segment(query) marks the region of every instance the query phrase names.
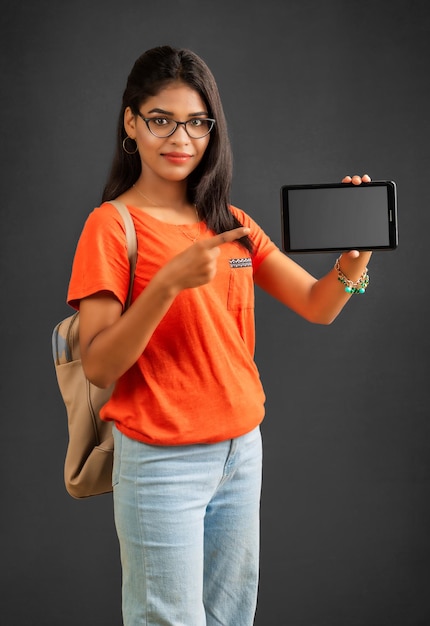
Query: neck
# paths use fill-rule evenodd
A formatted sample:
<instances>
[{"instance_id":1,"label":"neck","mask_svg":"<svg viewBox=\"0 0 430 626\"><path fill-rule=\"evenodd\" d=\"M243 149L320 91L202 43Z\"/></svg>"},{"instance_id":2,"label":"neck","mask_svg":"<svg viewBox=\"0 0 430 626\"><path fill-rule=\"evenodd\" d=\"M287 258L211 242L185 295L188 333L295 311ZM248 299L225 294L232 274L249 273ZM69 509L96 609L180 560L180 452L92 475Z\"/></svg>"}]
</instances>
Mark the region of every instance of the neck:
<instances>
[{"instance_id":1,"label":"neck","mask_svg":"<svg viewBox=\"0 0 430 626\"><path fill-rule=\"evenodd\" d=\"M170 182L163 181L162 185L152 183L141 176L134 185L134 187L140 195L142 199L146 199L152 206L161 207L168 207L180 210L190 205L187 198L187 188L186 181Z\"/></svg>"},{"instance_id":2,"label":"neck","mask_svg":"<svg viewBox=\"0 0 430 626\"><path fill-rule=\"evenodd\" d=\"M130 190L134 196L133 202L143 210L162 221L175 224L193 224L199 221L199 215L196 206L188 201L186 197L186 190L180 193L177 185L174 189L172 185L164 185L161 187L152 186L148 184L144 185L142 179L139 179Z\"/></svg>"}]
</instances>

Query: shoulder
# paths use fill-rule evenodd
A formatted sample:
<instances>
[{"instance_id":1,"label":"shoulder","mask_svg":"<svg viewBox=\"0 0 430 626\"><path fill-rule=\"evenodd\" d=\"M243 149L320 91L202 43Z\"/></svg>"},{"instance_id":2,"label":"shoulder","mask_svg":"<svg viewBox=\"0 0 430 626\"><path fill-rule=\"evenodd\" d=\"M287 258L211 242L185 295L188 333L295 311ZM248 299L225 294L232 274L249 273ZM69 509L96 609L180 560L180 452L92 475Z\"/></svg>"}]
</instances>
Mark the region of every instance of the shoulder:
<instances>
[{"instance_id":1,"label":"shoulder","mask_svg":"<svg viewBox=\"0 0 430 626\"><path fill-rule=\"evenodd\" d=\"M105 203L93 209L87 217L80 235L77 248L77 253L91 255L102 256L106 257L121 254L125 251L127 246L126 241L125 226L122 218L117 209L109 203Z\"/></svg>"},{"instance_id":2,"label":"shoulder","mask_svg":"<svg viewBox=\"0 0 430 626\"><path fill-rule=\"evenodd\" d=\"M254 269L256 269L259 265L272 251L277 250L277 246L257 223L244 211L236 207L231 205L230 210L235 217L246 227L250 228L250 237L254 245L253 260Z\"/></svg>"},{"instance_id":3,"label":"shoulder","mask_svg":"<svg viewBox=\"0 0 430 626\"><path fill-rule=\"evenodd\" d=\"M233 205L230 205L230 210L233 215L240 221L242 225L251 228L251 232L263 232L262 229L256 221L247 213L241 209Z\"/></svg>"},{"instance_id":4,"label":"shoulder","mask_svg":"<svg viewBox=\"0 0 430 626\"><path fill-rule=\"evenodd\" d=\"M100 225L108 225L121 224L122 220L121 216L119 212L114 205L109 202L105 202L97 207L93 209L91 213L87 216L87 222L93 222Z\"/></svg>"},{"instance_id":5,"label":"shoulder","mask_svg":"<svg viewBox=\"0 0 430 626\"><path fill-rule=\"evenodd\" d=\"M244 211L241 209L233 205L229 206L230 211L244 226L248 226L250 222L253 222L252 218Z\"/></svg>"},{"instance_id":6,"label":"shoulder","mask_svg":"<svg viewBox=\"0 0 430 626\"><path fill-rule=\"evenodd\" d=\"M231 205L229 206L231 213L235 216L242 225L251 229L251 233L250 234L251 238L257 234L263 233L262 229L252 217L244 211L235 206Z\"/></svg>"},{"instance_id":7,"label":"shoulder","mask_svg":"<svg viewBox=\"0 0 430 626\"><path fill-rule=\"evenodd\" d=\"M92 238L107 237L122 238L125 232L125 228L123 220L117 209L111 204L106 202L92 210L87 217L84 226L82 235Z\"/></svg>"}]
</instances>

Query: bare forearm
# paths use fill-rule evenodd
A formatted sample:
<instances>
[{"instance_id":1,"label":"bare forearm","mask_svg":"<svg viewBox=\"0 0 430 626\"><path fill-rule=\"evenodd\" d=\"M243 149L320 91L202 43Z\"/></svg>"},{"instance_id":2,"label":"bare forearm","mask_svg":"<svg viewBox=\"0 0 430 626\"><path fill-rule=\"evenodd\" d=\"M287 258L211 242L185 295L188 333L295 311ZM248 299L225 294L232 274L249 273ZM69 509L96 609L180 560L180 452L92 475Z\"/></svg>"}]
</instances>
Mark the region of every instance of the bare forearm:
<instances>
[{"instance_id":1,"label":"bare forearm","mask_svg":"<svg viewBox=\"0 0 430 626\"><path fill-rule=\"evenodd\" d=\"M334 268L318 281L300 266L279 251L276 251L267 256L255 274L255 281L261 288L310 322L322 324L330 324L336 317L351 297L345 290L344 286L338 281L338 273ZM348 279L354 282L360 278L370 258L370 253L349 252L342 255L340 262L342 271Z\"/></svg>"},{"instance_id":2,"label":"bare forearm","mask_svg":"<svg viewBox=\"0 0 430 626\"><path fill-rule=\"evenodd\" d=\"M351 293L345 292L345 285L340 282L338 278L338 272L334 267L329 273L319 280L315 282L311 290L310 299L310 305L308 319L313 322L323 324L330 324L338 315L351 297ZM354 253L343 254L340 259L340 265L342 273L350 280L354 283L362 276L364 271L371 256L371 252L363 252L354 257Z\"/></svg>"}]
</instances>

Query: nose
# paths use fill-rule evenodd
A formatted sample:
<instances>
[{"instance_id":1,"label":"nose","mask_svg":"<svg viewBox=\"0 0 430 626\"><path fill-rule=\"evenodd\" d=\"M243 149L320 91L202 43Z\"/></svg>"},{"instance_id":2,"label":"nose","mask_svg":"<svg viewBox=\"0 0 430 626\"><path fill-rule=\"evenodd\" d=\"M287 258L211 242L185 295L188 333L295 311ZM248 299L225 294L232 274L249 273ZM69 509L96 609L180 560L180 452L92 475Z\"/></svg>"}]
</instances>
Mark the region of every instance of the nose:
<instances>
[{"instance_id":1,"label":"nose","mask_svg":"<svg viewBox=\"0 0 430 626\"><path fill-rule=\"evenodd\" d=\"M175 130L169 137L171 140L175 141L175 139L180 141L182 139L183 142L185 138L186 143L190 142L189 141L189 136L187 132L185 124L187 123L185 122L177 122L177 126ZM181 137L178 136L178 129L182 129Z\"/></svg>"}]
</instances>

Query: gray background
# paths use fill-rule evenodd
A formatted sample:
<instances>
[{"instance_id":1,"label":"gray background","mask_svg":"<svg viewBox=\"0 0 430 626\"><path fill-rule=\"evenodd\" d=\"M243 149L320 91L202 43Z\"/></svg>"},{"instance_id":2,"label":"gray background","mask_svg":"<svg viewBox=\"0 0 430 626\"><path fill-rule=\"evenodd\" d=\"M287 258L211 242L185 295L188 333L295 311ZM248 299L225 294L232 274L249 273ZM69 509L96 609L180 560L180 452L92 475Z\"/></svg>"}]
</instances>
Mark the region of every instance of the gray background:
<instances>
[{"instance_id":1,"label":"gray background","mask_svg":"<svg viewBox=\"0 0 430 626\"><path fill-rule=\"evenodd\" d=\"M428 246L429 216L429 114L430 4L424 0L282 0L213 2L166 0L162 2L26 0L2 4L1 70L2 86L1 122L2 182L1 223L2 365L1 388L1 622L10 626L115 626L120 624L120 572L110 496L79 502L68 497L61 482L67 422L51 362L50 337L53 325L69 311L64 302L74 247L86 216L98 203L112 154L117 113L126 77L135 59L146 49L163 43L191 47L206 60L217 78L229 123L235 155L234 203L249 212L276 242L280 242L279 188L286 183L336 182L346 174L367 172L375 179L395 179L399 194L400 245L397 251L374 254L371 264L371 283L365 296L356 296L337 321L329 327L311 326L258 291L257 296L257 359L268 398L263 433L265 448L261 584L256 626L422 626L430 624L430 479ZM298 258L310 270L319 276L332 266L334 254Z\"/></svg>"}]
</instances>

